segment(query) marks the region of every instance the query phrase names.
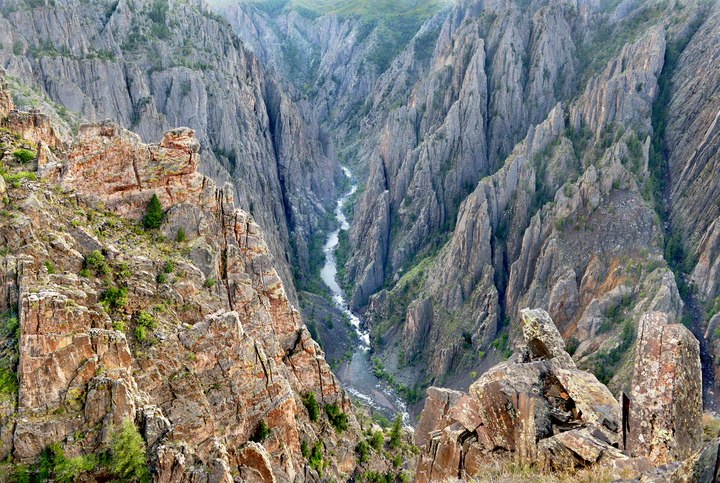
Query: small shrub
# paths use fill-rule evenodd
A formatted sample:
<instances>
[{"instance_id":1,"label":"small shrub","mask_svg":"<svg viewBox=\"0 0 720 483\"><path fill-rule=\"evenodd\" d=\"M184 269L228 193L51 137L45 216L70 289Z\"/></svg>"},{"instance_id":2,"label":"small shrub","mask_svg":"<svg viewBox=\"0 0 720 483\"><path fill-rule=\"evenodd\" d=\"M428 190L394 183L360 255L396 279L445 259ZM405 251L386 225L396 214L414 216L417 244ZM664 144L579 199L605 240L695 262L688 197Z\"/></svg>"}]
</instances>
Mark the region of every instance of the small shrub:
<instances>
[{"instance_id":1,"label":"small shrub","mask_svg":"<svg viewBox=\"0 0 720 483\"><path fill-rule=\"evenodd\" d=\"M176 239L177 242L181 243L186 241L186 235L183 229L181 228L179 228L177 232Z\"/></svg>"},{"instance_id":2,"label":"small shrub","mask_svg":"<svg viewBox=\"0 0 720 483\"><path fill-rule=\"evenodd\" d=\"M261 419L258 424L254 433L249 440L256 442L262 442L270 435L271 431L263 419Z\"/></svg>"},{"instance_id":3,"label":"small shrub","mask_svg":"<svg viewBox=\"0 0 720 483\"><path fill-rule=\"evenodd\" d=\"M332 426L340 433L348 428L348 416L341 411L339 407L335 404L330 404L325 406L325 410L328 416L328 418Z\"/></svg>"},{"instance_id":4,"label":"small shrub","mask_svg":"<svg viewBox=\"0 0 720 483\"><path fill-rule=\"evenodd\" d=\"M399 448L401 444L402 430L402 420L400 414L395 417L389 436L388 445L389 449L395 449Z\"/></svg>"},{"instance_id":5,"label":"small shrub","mask_svg":"<svg viewBox=\"0 0 720 483\"><path fill-rule=\"evenodd\" d=\"M204 285L204 287L207 288L211 288L215 286L216 282L215 278L209 277L205 280Z\"/></svg>"},{"instance_id":6,"label":"small shrub","mask_svg":"<svg viewBox=\"0 0 720 483\"><path fill-rule=\"evenodd\" d=\"M164 266L163 271L164 273L169 274L173 272L175 270L173 261L171 260L167 260Z\"/></svg>"},{"instance_id":7,"label":"small shrub","mask_svg":"<svg viewBox=\"0 0 720 483\"><path fill-rule=\"evenodd\" d=\"M78 477L93 470L97 467L99 462L97 457L93 455L84 455L66 459L56 464L54 469L55 479L58 483L70 483L78 480Z\"/></svg>"},{"instance_id":8,"label":"small shrub","mask_svg":"<svg viewBox=\"0 0 720 483\"><path fill-rule=\"evenodd\" d=\"M79 275L80 276L84 278L89 278L91 275L91 271L86 268L84 268L80 270Z\"/></svg>"},{"instance_id":9,"label":"small shrub","mask_svg":"<svg viewBox=\"0 0 720 483\"><path fill-rule=\"evenodd\" d=\"M370 441L370 446L376 451L381 451L383 447L384 443L384 437L382 431L376 431L371 434Z\"/></svg>"},{"instance_id":10,"label":"small shrub","mask_svg":"<svg viewBox=\"0 0 720 483\"><path fill-rule=\"evenodd\" d=\"M576 351L579 346L580 342L577 338L573 337L570 337L567 342L566 346L566 350L572 357Z\"/></svg>"},{"instance_id":11,"label":"small shrub","mask_svg":"<svg viewBox=\"0 0 720 483\"><path fill-rule=\"evenodd\" d=\"M22 171L17 173L7 173L3 172L2 174L4 181L11 184L12 186L16 188L20 186L20 181L23 180L36 181L37 177L35 173L26 171Z\"/></svg>"},{"instance_id":12,"label":"small shrub","mask_svg":"<svg viewBox=\"0 0 720 483\"><path fill-rule=\"evenodd\" d=\"M36 156L35 152L25 149L20 149L15 150L12 154L20 163L27 163L34 160Z\"/></svg>"},{"instance_id":13,"label":"small shrub","mask_svg":"<svg viewBox=\"0 0 720 483\"><path fill-rule=\"evenodd\" d=\"M323 458L323 445L321 441L316 441L313 446L312 450L308 459L308 465L316 471L321 476L326 463Z\"/></svg>"},{"instance_id":14,"label":"small shrub","mask_svg":"<svg viewBox=\"0 0 720 483\"><path fill-rule=\"evenodd\" d=\"M131 274L130 270L127 264L128 263L122 262L124 263L121 263L116 273L116 277L123 280L130 278Z\"/></svg>"},{"instance_id":15,"label":"small shrub","mask_svg":"<svg viewBox=\"0 0 720 483\"><path fill-rule=\"evenodd\" d=\"M15 483L31 483L30 474L26 466L24 465L17 465L15 469L14 478Z\"/></svg>"},{"instance_id":16,"label":"small shrub","mask_svg":"<svg viewBox=\"0 0 720 483\"><path fill-rule=\"evenodd\" d=\"M306 441L303 440L300 447L302 456L307 459L310 455L310 450Z\"/></svg>"},{"instance_id":17,"label":"small shrub","mask_svg":"<svg viewBox=\"0 0 720 483\"><path fill-rule=\"evenodd\" d=\"M154 316L149 313L144 311L140 311L137 318L137 324L148 329L152 330L157 327L157 321Z\"/></svg>"},{"instance_id":18,"label":"small shrub","mask_svg":"<svg viewBox=\"0 0 720 483\"><path fill-rule=\"evenodd\" d=\"M54 265L49 261L45 261L44 264L47 270L48 274L55 274L56 272Z\"/></svg>"},{"instance_id":19,"label":"small shrub","mask_svg":"<svg viewBox=\"0 0 720 483\"><path fill-rule=\"evenodd\" d=\"M147 206L146 212L142 220L143 226L147 229L156 229L160 227L164 216L163 208L156 194L153 194Z\"/></svg>"},{"instance_id":20,"label":"small shrub","mask_svg":"<svg viewBox=\"0 0 720 483\"><path fill-rule=\"evenodd\" d=\"M167 277L165 273L163 271L156 276L156 281L161 284L166 282L167 281Z\"/></svg>"},{"instance_id":21,"label":"small shrub","mask_svg":"<svg viewBox=\"0 0 720 483\"><path fill-rule=\"evenodd\" d=\"M355 449L358 455L358 461L361 463L366 463L369 459L369 454L370 448L367 442L361 439L357 444Z\"/></svg>"},{"instance_id":22,"label":"small shrub","mask_svg":"<svg viewBox=\"0 0 720 483\"><path fill-rule=\"evenodd\" d=\"M106 310L119 309L123 307L127 304L127 287L109 287L106 291L102 293L101 298L101 302Z\"/></svg>"},{"instance_id":23,"label":"small shrub","mask_svg":"<svg viewBox=\"0 0 720 483\"><path fill-rule=\"evenodd\" d=\"M145 327L141 326L137 326L134 330L134 334L137 340L142 341L146 340L146 332Z\"/></svg>"},{"instance_id":24,"label":"small shrub","mask_svg":"<svg viewBox=\"0 0 720 483\"><path fill-rule=\"evenodd\" d=\"M112 436L109 455L110 455L107 467L110 473L117 478L123 481L136 481L140 483L149 483L151 480L145 453L146 449L145 442L133 423L129 420L125 420L122 425L119 431Z\"/></svg>"},{"instance_id":25,"label":"small shrub","mask_svg":"<svg viewBox=\"0 0 720 483\"><path fill-rule=\"evenodd\" d=\"M314 392L311 391L302 397L303 404L308 412L309 419L314 422L318 420L319 412L319 408L314 395Z\"/></svg>"},{"instance_id":26,"label":"small shrub","mask_svg":"<svg viewBox=\"0 0 720 483\"><path fill-rule=\"evenodd\" d=\"M95 270L96 274L101 275L108 275L111 273L111 269L105 260L105 258L99 250L94 250L86 257L85 262L86 268L91 268Z\"/></svg>"}]
</instances>

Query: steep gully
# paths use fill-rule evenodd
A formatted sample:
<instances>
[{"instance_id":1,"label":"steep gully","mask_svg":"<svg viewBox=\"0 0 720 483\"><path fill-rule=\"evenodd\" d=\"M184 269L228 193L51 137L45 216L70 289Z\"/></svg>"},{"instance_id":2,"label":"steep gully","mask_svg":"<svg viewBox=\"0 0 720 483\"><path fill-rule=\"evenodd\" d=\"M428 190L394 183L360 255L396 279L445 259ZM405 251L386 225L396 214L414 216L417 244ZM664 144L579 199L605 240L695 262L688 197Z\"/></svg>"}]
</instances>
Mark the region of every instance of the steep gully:
<instances>
[{"instance_id":1,"label":"steep gully","mask_svg":"<svg viewBox=\"0 0 720 483\"><path fill-rule=\"evenodd\" d=\"M651 162L656 165L653 168L661 180L661 190L657 211L663 221L663 229L666 240L670 240L676 227L672 226L670 218L672 207L670 196L671 181L668 160L668 151L665 141L665 130L668 112L668 100L671 96L671 81L681 55L707 15L701 15L696 22L690 25L684 36L671 42L666 49L664 63L658 82L659 91L654 103L651 118L654 135L652 141L655 155ZM684 306L683 310L688 327L699 342L702 376L703 406L709 410L716 410L714 359L709 342L705 335L705 312L693 289L689 287L680 291ZM684 285L689 283L684 279L688 278L675 260L670 259L666 253L667 262L676 274L676 279Z\"/></svg>"},{"instance_id":2,"label":"steep gully","mask_svg":"<svg viewBox=\"0 0 720 483\"><path fill-rule=\"evenodd\" d=\"M348 392L355 398L360 400L388 419L392 418L401 413L404 424L409 425L410 420L406 405L390 385L375 376L372 370L369 332L360 317L351 311L347 302L346 295L337 280L337 267L335 253L338 246L340 231L349 231L350 225L344 213L344 208L348 200L359 189L348 168L342 167L344 174L351 182L350 189L339 197L336 204L335 213L337 228L329 234L323 247L325 262L321 270L320 275L324 283L331 292L334 304L348 319L355 332L357 343L354 349L350 360L343 363L336 373Z\"/></svg>"}]
</instances>

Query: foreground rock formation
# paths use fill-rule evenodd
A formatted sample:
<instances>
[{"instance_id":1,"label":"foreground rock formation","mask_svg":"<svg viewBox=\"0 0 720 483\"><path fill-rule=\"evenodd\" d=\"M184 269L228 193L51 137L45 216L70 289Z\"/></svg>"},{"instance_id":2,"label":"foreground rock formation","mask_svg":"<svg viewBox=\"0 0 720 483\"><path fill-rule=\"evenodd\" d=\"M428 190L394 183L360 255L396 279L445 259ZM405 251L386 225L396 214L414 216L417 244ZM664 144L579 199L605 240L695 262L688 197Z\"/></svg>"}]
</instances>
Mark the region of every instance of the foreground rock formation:
<instances>
[{"instance_id":1,"label":"foreground rock formation","mask_svg":"<svg viewBox=\"0 0 720 483\"><path fill-rule=\"evenodd\" d=\"M714 474L717 455L711 455L714 443L701 451L701 377L698 342L684 326L668 323L662 313L649 313L643 318L634 367L633 390L623 408L608 389L592 374L578 369L566 351L559 332L545 310L521 310L524 343L510 360L491 368L471 386L468 394L434 387L428 389L427 398L414 438L422 451L415 477L418 482L483 478L492 463L505 459L519 465L533 465L541 471L571 471L600 464L621 478L639 478L651 470L654 479L670 478L674 481L713 481L709 479L694 480L691 475Z\"/></svg>"}]
</instances>

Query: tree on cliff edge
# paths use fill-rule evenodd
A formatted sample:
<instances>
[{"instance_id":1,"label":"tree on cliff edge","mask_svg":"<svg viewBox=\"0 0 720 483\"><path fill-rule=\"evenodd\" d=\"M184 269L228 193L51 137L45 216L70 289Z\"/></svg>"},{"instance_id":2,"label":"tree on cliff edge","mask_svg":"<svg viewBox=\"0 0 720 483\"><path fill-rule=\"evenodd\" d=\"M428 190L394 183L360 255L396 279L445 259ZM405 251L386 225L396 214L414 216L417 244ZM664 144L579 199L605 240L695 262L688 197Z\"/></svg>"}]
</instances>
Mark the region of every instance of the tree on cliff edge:
<instances>
[{"instance_id":1,"label":"tree on cliff edge","mask_svg":"<svg viewBox=\"0 0 720 483\"><path fill-rule=\"evenodd\" d=\"M149 202L147 207L146 212L142 220L143 226L147 229L154 229L159 228L162 221L164 215L162 206L156 194L153 194Z\"/></svg>"}]
</instances>

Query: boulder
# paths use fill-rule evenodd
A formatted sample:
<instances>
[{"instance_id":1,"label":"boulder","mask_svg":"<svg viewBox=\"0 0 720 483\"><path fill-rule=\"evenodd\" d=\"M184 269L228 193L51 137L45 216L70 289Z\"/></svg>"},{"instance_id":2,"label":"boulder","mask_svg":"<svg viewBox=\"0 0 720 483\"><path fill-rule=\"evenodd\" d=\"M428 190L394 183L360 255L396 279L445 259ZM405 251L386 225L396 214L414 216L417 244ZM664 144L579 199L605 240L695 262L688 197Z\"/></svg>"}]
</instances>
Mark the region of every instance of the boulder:
<instances>
[{"instance_id":1,"label":"boulder","mask_svg":"<svg viewBox=\"0 0 720 483\"><path fill-rule=\"evenodd\" d=\"M653 312L644 315L640 321L632 386L632 396L629 419L628 448L634 456L647 456L656 464L660 465L687 457L700 447L702 439L701 421L702 413L702 381L699 348L699 343L687 328L679 324L668 324L667 315L660 312Z\"/></svg>"},{"instance_id":2,"label":"boulder","mask_svg":"<svg viewBox=\"0 0 720 483\"><path fill-rule=\"evenodd\" d=\"M659 483L667 481L671 481L681 483L712 483L717 482L720 475L720 438L716 438L708 443L702 448L683 461L660 466L645 473L640 477L639 481L645 483Z\"/></svg>"},{"instance_id":3,"label":"boulder","mask_svg":"<svg viewBox=\"0 0 720 483\"><path fill-rule=\"evenodd\" d=\"M576 366L569 354L565 350L565 344L563 339L553 321L545 310L539 309L524 309L520 311L523 324L523 336L532 360L545 359L555 359L556 363L562 367L575 368Z\"/></svg>"},{"instance_id":4,"label":"boulder","mask_svg":"<svg viewBox=\"0 0 720 483\"><path fill-rule=\"evenodd\" d=\"M546 470L564 470L588 466L607 460L614 460L627 458L624 454L602 439L602 435L595 429L588 427L564 432L538 442L538 464Z\"/></svg>"}]
</instances>

